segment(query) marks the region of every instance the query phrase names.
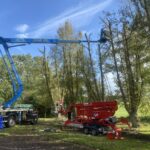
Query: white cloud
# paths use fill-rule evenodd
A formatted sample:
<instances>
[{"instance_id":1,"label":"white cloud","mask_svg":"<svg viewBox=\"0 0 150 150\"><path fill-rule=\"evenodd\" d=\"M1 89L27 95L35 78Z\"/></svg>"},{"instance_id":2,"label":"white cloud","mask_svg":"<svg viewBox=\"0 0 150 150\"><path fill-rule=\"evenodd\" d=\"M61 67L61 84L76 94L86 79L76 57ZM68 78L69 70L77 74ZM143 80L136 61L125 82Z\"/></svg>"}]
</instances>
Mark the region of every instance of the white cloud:
<instances>
[{"instance_id":1,"label":"white cloud","mask_svg":"<svg viewBox=\"0 0 150 150\"><path fill-rule=\"evenodd\" d=\"M28 37L28 33L19 33L21 34L16 34L16 37L19 38L27 38Z\"/></svg>"},{"instance_id":2,"label":"white cloud","mask_svg":"<svg viewBox=\"0 0 150 150\"><path fill-rule=\"evenodd\" d=\"M76 7L72 8L57 16L53 18L47 20L43 23L38 26L34 31L29 33L30 36L35 37L39 37L44 35L48 35L52 33L56 32L57 28L67 20L71 21L75 27L79 27L78 28L91 23L92 20L95 16L97 14L107 7L112 1L113 0L105 0L104 2L94 3L95 4L89 3L89 5L83 3Z\"/></svg>"},{"instance_id":3,"label":"white cloud","mask_svg":"<svg viewBox=\"0 0 150 150\"><path fill-rule=\"evenodd\" d=\"M29 28L29 25L25 24L20 24L22 25L18 25L15 29L17 29L15 30L21 33L25 33Z\"/></svg>"}]
</instances>

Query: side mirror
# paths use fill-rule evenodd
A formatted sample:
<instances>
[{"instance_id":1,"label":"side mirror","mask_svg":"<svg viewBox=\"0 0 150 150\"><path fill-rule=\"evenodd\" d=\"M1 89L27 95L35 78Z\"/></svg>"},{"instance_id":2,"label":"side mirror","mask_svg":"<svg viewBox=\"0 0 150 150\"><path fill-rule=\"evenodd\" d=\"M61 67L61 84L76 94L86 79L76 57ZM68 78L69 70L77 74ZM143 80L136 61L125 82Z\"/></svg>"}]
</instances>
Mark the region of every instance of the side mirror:
<instances>
[{"instance_id":1,"label":"side mirror","mask_svg":"<svg viewBox=\"0 0 150 150\"><path fill-rule=\"evenodd\" d=\"M100 42L103 43L107 43L105 42L109 41L110 37L109 39L110 36L109 31L104 29L101 29Z\"/></svg>"}]
</instances>

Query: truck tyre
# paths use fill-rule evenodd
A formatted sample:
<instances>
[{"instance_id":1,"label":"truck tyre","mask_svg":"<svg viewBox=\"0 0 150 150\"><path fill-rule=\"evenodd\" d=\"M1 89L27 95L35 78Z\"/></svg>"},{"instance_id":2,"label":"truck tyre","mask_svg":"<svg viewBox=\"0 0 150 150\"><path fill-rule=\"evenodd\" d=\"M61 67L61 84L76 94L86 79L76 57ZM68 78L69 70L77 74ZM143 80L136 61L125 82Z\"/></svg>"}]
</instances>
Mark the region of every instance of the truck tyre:
<instances>
[{"instance_id":1,"label":"truck tyre","mask_svg":"<svg viewBox=\"0 0 150 150\"><path fill-rule=\"evenodd\" d=\"M16 125L16 121L14 117L12 116L10 116L7 121L6 126L7 127L12 127Z\"/></svg>"},{"instance_id":2,"label":"truck tyre","mask_svg":"<svg viewBox=\"0 0 150 150\"><path fill-rule=\"evenodd\" d=\"M98 133L96 129L92 129L91 132L92 135L94 136L98 135Z\"/></svg>"},{"instance_id":3,"label":"truck tyre","mask_svg":"<svg viewBox=\"0 0 150 150\"><path fill-rule=\"evenodd\" d=\"M86 135L87 134L89 133L89 129L88 128L84 128L83 131Z\"/></svg>"}]
</instances>

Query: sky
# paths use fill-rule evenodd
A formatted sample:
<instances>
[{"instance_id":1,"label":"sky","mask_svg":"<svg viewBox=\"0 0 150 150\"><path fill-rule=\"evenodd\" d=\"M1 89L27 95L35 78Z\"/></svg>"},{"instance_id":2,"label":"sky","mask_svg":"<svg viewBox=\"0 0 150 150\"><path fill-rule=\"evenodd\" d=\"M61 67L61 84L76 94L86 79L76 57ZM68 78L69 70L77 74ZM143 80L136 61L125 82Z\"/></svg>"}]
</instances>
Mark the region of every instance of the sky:
<instances>
[{"instance_id":1,"label":"sky","mask_svg":"<svg viewBox=\"0 0 150 150\"><path fill-rule=\"evenodd\" d=\"M33 38L56 38L57 29L66 21L70 21L73 25L75 31L80 31L90 33L94 35L98 35L101 27L99 18L103 16L103 11L115 11L121 7L122 0L0 0L0 37L4 37ZM13 48L11 51L12 54L30 54L34 56L40 55L38 48L42 48L44 45L31 45L29 46Z\"/></svg>"}]
</instances>

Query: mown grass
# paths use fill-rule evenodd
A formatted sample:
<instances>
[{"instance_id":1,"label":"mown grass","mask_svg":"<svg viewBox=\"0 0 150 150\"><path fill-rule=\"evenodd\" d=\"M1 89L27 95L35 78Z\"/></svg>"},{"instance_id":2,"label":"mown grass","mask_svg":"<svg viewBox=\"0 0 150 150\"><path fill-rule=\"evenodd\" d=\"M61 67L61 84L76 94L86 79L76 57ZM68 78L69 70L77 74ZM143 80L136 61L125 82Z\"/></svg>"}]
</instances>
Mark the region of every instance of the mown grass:
<instances>
[{"instance_id":1,"label":"mown grass","mask_svg":"<svg viewBox=\"0 0 150 150\"><path fill-rule=\"evenodd\" d=\"M22 125L20 126L18 125L12 128L7 128L3 129L0 133L0 136L19 135L26 135L24 136L30 135L37 136L41 136L41 138L47 141L51 141L51 139L61 140L65 142L69 142L87 146L97 150L124 150L122 149L129 150L148 150L150 149L150 145L148 141L133 139L135 138L130 138L128 137L123 140L112 140L112 141L107 139L106 136L96 136L96 137L89 135L85 135L82 133L74 131L63 130L59 130L60 121L59 121L55 119L40 119L38 125L32 126L34 125ZM43 132L45 131L43 130L47 128L53 129L57 129L56 130Z\"/></svg>"},{"instance_id":2,"label":"mown grass","mask_svg":"<svg viewBox=\"0 0 150 150\"><path fill-rule=\"evenodd\" d=\"M127 137L123 140L108 140L106 136L96 136L96 137L89 135L84 135L83 133L76 131L64 130L60 130L60 125L61 121L55 118L51 118L53 119L39 119L39 123L35 126L31 125L22 125L20 126L18 125L12 128L6 128L2 130L1 129L0 136L19 135L28 136L26 135L40 136L44 141L45 139L48 143L49 142L53 139L60 140L66 142L73 143L87 146L92 148L90 149L101 150L146 150L150 150L150 144L147 140L139 139L132 137ZM137 129L139 131L138 132L146 134L150 136L150 129L149 120L147 121L140 119L142 120L141 125L141 127ZM115 114L120 117L123 116L127 116L127 115L122 108L119 108L118 112ZM43 130L47 128L54 129L54 130L45 131Z\"/></svg>"},{"instance_id":3,"label":"mown grass","mask_svg":"<svg viewBox=\"0 0 150 150\"><path fill-rule=\"evenodd\" d=\"M124 107L121 105L120 106L119 104L118 109L115 114L116 117L128 117L128 114Z\"/></svg>"},{"instance_id":4,"label":"mown grass","mask_svg":"<svg viewBox=\"0 0 150 150\"><path fill-rule=\"evenodd\" d=\"M149 150L150 148L150 144L147 142L146 142L139 140L128 138L127 138L123 140L111 140L113 141L108 140L105 136L96 136L98 137L83 135L85 134L73 133L68 133L64 132L66 133L51 133L50 132L49 137L57 138L55 139L60 139L66 142L73 142L73 143L85 145L98 150L98 149L101 150L124 150L122 149L129 150Z\"/></svg>"}]
</instances>

